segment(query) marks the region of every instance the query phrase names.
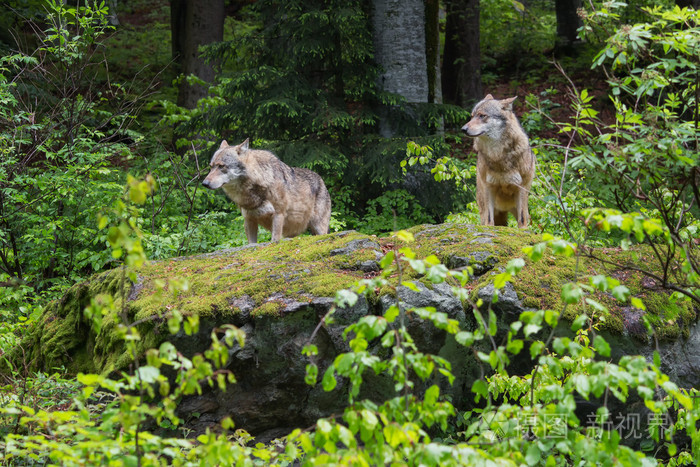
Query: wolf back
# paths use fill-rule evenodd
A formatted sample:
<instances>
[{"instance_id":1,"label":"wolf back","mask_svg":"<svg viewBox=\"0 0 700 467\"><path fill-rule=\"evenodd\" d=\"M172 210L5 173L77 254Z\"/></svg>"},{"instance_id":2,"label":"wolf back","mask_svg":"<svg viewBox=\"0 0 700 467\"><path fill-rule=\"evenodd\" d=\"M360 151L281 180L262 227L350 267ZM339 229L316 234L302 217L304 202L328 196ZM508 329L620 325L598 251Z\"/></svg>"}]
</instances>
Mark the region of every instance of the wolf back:
<instances>
[{"instance_id":1,"label":"wolf back","mask_svg":"<svg viewBox=\"0 0 700 467\"><path fill-rule=\"evenodd\" d=\"M229 198L240 207L244 220L244 228L249 243L257 243L258 226L262 226L272 233L272 241L278 241L283 237L292 237L308 231L315 235L328 234L331 211L331 201L326 187L320 176L313 171L303 168L292 168L280 160L269 151L250 149L248 138L242 143L233 147L224 140L212 157L210 164L210 172L202 183L206 187L212 189L222 188Z\"/></svg>"},{"instance_id":2,"label":"wolf back","mask_svg":"<svg viewBox=\"0 0 700 467\"><path fill-rule=\"evenodd\" d=\"M518 227L527 227L530 220L528 205L529 192L535 172L535 157L530 148L528 138L512 110L512 104L516 97L500 100L495 99L489 94L473 108L471 120L462 128L469 136L475 137L474 148L477 153L477 199L482 225L507 225L507 215L510 211L517 219Z\"/></svg>"}]
</instances>

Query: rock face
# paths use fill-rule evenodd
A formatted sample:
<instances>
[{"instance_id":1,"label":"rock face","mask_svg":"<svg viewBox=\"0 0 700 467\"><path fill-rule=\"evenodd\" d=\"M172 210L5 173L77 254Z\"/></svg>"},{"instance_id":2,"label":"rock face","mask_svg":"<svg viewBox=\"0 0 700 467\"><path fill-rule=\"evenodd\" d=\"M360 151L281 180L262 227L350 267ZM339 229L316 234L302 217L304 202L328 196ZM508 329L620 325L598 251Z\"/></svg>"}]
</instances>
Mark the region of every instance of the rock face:
<instances>
[{"instance_id":1,"label":"rock face","mask_svg":"<svg viewBox=\"0 0 700 467\"><path fill-rule=\"evenodd\" d=\"M310 426L319 417L341 412L347 401L347 381L338 378L338 387L330 393L304 382L307 360L300 352L309 341L318 347L319 376L338 354L350 350L342 334L347 325L368 314L380 315L398 300L403 308L432 307L458 322L464 331L476 328L473 310L454 295L451 283L433 284L416 274L407 273L418 292L399 285L393 290L374 291L353 306L335 310L333 324L318 325L333 305L335 292L377 272L383 252L400 241L394 237L376 238L351 231L316 237L299 237L279 242L154 263L139 270L136 284L129 282L121 270L108 271L72 288L63 299L52 304L12 358L26 362L35 370L63 366L72 372L108 373L129 368L130 360L116 332L119 311L135 324L141 336L141 351L170 340L186 357L202 352L209 346L211 330L224 324L234 324L246 332L246 344L230 349L228 367L239 381L224 392L213 390L183 400L177 410L196 432L230 415L238 426L256 435L268 430ZM516 229L447 224L412 228L416 241L410 245L420 258L433 254L451 269L471 268L474 277L466 287L474 304L480 298L486 308L496 293L490 276L503 271L510 258L522 257L521 248L539 242L536 235ZM649 320L666 324L666 340L660 344L663 369L681 385L700 386L700 333L693 310L670 302L664 292L645 286L645 279L627 275L627 287L646 301ZM503 330L525 310L542 309L562 310L560 285L574 279L573 259L546 255L541 261L527 263L517 278L501 289L492 307ZM446 357L456 378L451 387L445 379L435 380L459 408L471 399L470 386L482 371L472 349L463 348L450 335L409 312L406 324L420 351ZM639 312L602 294L595 299L611 308L604 333L616 356L640 353L651 358L653 348L639 329ZM169 334L166 323L169 311L200 316L200 328L196 335ZM113 312L105 316L100 331L95 330L82 311L102 294L114 296ZM393 395L393 381L367 374L360 396L380 401ZM158 283L175 284L175 277L190 284L176 295L158 291ZM581 261L578 269L584 274L615 274L599 265ZM644 262L646 253L641 251L619 252L619 261ZM571 318L581 311L569 306L565 317ZM529 371L528 367L511 369L519 374ZM376 342L370 351L384 351ZM515 361L514 366L532 363ZM672 310L672 319L663 314Z\"/></svg>"}]
</instances>

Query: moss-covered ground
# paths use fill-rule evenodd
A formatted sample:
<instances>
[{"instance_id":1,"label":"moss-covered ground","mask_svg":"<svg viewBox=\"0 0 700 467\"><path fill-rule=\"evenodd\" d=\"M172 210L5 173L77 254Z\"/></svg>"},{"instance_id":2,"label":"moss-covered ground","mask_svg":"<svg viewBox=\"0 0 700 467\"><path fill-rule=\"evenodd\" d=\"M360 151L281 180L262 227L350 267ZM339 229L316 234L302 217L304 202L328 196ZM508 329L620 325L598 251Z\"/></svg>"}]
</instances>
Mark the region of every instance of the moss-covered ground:
<instances>
[{"instance_id":1,"label":"moss-covered ground","mask_svg":"<svg viewBox=\"0 0 700 467\"><path fill-rule=\"evenodd\" d=\"M309 303L316 297L333 297L336 291L347 287L367 274L358 268L359 263L376 260L378 249L367 246L337 255L337 250L356 240L368 239L385 250L400 242L395 237L375 238L352 231L321 236L304 236L279 242L151 263L138 270L136 283L132 283L121 268L106 272L74 286L61 300L52 303L12 357L16 365L28 363L30 368L49 370L56 367L65 367L72 373L84 371L105 373L126 368L131 360L125 349L119 330L124 317L136 326L141 338L136 351L140 353L163 342L169 334L166 323L170 312L176 309L185 316L193 315L219 322L234 321L245 312L252 319L263 316L284 317L286 302ZM564 310L560 285L573 280L586 281L588 276L604 274L618 278L647 305L647 315L661 337L674 338L684 333L695 318L695 312L688 304L671 300L669 295L640 275L613 269L590 260L555 256L549 250L539 262L526 261L526 265L512 282L524 306L529 308ZM493 228L462 224L419 225L411 229L416 241L410 246L420 258L433 254L446 264L454 263L456 258L466 258L473 267L482 271L468 286L472 291L481 288L514 257L523 257L522 248L541 241L538 234L511 228ZM631 313L629 303L618 303L610 294L599 292L590 297L610 308L603 325L611 330L622 332ZM620 262L652 264L645 249L641 248L627 251L609 250L604 253ZM106 303L101 329L97 332L83 311L92 303ZM566 307L565 318L572 319L584 310L584 304Z\"/></svg>"}]
</instances>

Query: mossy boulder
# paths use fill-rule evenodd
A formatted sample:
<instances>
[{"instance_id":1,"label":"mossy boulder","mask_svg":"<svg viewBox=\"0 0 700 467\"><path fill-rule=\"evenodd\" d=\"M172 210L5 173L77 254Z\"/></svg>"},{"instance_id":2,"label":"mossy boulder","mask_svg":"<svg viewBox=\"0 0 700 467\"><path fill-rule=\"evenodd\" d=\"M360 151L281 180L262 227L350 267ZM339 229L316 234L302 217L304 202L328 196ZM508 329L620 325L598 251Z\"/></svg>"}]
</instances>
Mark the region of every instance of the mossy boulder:
<instances>
[{"instance_id":1,"label":"mossy boulder","mask_svg":"<svg viewBox=\"0 0 700 467\"><path fill-rule=\"evenodd\" d=\"M344 327L366 314L380 314L398 298L408 306L433 306L460 322L465 329L475 328L473 314L451 293L451 284L432 284L416 274L407 274L417 285L418 293L404 287L378 291L350 308L336 310L334 323L315 329L332 305L335 292L377 272L384 252L400 241L394 237L378 238L350 231L322 236L305 236L270 244L263 244L150 263L137 271L137 280L133 284L121 268L105 272L71 288L62 299L50 304L10 359L41 371L64 366L70 373L89 372L106 374L128 369L131 361L119 334L122 315L135 324L141 338L138 345L140 354L168 340L188 357L207 349L212 328L231 323L246 331L246 346L231 349L229 366L239 381L224 392L213 391L182 401L179 412L199 416L193 423L202 427L228 416L252 433L276 427L307 426L321 416L339 412L345 403L344 382L339 380L339 390L330 393L304 383L306 359L300 351L313 335L319 351L318 363L320 375L337 354L349 350L342 334ZM499 298L493 305L504 327L526 309L563 309L561 285L578 277L598 274L619 275L634 295L644 299L651 322L663 323L661 336L670 342L662 356L670 358L687 339L696 340L695 311L688 304L673 302L665 291L643 277L589 261L546 254L539 262L528 261L516 279L500 291ZM494 293L491 276L503 271L510 259L523 256L521 248L540 242L540 236L529 231L458 224L414 226L415 243L410 245L420 258L433 254L452 269L471 267L475 277L467 286L473 299L490 303ZM480 370L472 351L459 346L452 337L416 316L409 316L409 328L421 351L438 354L451 361L456 380L451 387L443 379L438 382L457 405L470 399L469 388ZM594 299L610 308L604 330L616 346L628 353L643 353L640 348L649 349L646 331L640 324L640 311L599 292ZM166 318L174 308L184 315L198 315L201 324L197 335L169 334ZM392 393L393 383L377 376L367 376L363 396L380 399ZM648 252L643 249L605 252L621 263L650 263ZM94 302L106 304L111 311L104 316L98 332L83 311ZM583 309L569 305L565 317L572 318ZM169 285L187 283L187 288L177 287L177 293L168 292ZM690 369L680 369L679 379L686 377Z\"/></svg>"}]
</instances>

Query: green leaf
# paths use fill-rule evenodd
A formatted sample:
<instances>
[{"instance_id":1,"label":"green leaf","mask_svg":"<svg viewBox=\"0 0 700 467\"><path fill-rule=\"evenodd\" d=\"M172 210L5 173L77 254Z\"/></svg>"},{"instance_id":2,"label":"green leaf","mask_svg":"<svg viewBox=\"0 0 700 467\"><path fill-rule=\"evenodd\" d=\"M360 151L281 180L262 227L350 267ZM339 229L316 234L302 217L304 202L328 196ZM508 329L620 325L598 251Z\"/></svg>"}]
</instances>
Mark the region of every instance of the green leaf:
<instances>
[{"instance_id":1,"label":"green leaf","mask_svg":"<svg viewBox=\"0 0 700 467\"><path fill-rule=\"evenodd\" d=\"M610 346L604 338L600 335L596 335L594 339L593 345L597 352L601 355L605 357L609 357L611 350Z\"/></svg>"},{"instance_id":2,"label":"green leaf","mask_svg":"<svg viewBox=\"0 0 700 467\"><path fill-rule=\"evenodd\" d=\"M397 305L393 304L386 311L384 315L384 317L388 323L393 323L400 313L400 309Z\"/></svg>"},{"instance_id":3,"label":"green leaf","mask_svg":"<svg viewBox=\"0 0 700 467\"><path fill-rule=\"evenodd\" d=\"M160 375L160 371L158 368L151 366L140 366L137 371L137 375L140 380L145 383L155 383Z\"/></svg>"},{"instance_id":4,"label":"green leaf","mask_svg":"<svg viewBox=\"0 0 700 467\"><path fill-rule=\"evenodd\" d=\"M468 331L461 331L455 335L455 340L460 344L466 347L468 347L472 345L475 339L473 333Z\"/></svg>"},{"instance_id":5,"label":"green leaf","mask_svg":"<svg viewBox=\"0 0 700 467\"><path fill-rule=\"evenodd\" d=\"M491 309L489 309L489 318L488 329L489 333L491 336L495 336L497 332L497 318L494 311Z\"/></svg>"},{"instance_id":6,"label":"green leaf","mask_svg":"<svg viewBox=\"0 0 700 467\"><path fill-rule=\"evenodd\" d=\"M486 382L481 379L476 379L472 385L471 390L474 393L486 399L488 398L488 386ZM478 403L479 398L475 399Z\"/></svg>"},{"instance_id":7,"label":"green leaf","mask_svg":"<svg viewBox=\"0 0 700 467\"><path fill-rule=\"evenodd\" d=\"M529 447L527 448L525 460L528 465L534 465L538 464L541 458L540 451L536 443L528 443Z\"/></svg>"},{"instance_id":8,"label":"green leaf","mask_svg":"<svg viewBox=\"0 0 700 467\"><path fill-rule=\"evenodd\" d=\"M547 242L541 242L531 246L523 247L522 251L533 261L537 261L542 258L547 246Z\"/></svg>"},{"instance_id":9,"label":"green leaf","mask_svg":"<svg viewBox=\"0 0 700 467\"><path fill-rule=\"evenodd\" d=\"M107 225L109 221L109 219L107 216L101 215L99 216L98 217L98 229L100 230L104 229Z\"/></svg>"},{"instance_id":10,"label":"green leaf","mask_svg":"<svg viewBox=\"0 0 700 467\"><path fill-rule=\"evenodd\" d=\"M358 295L354 292L349 290L343 289L336 292L335 301L337 305L343 308L351 307L355 305L358 299Z\"/></svg>"},{"instance_id":11,"label":"green leaf","mask_svg":"<svg viewBox=\"0 0 700 467\"><path fill-rule=\"evenodd\" d=\"M337 356L334 362L335 369L342 375L347 375L355 363L355 355L352 353L344 353Z\"/></svg>"},{"instance_id":12,"label":"green leaf","mask_svg":"<svg viewBox=\"0 0 700 467\"><path fill-rule=\"evenodd\" d=\"M317 383L318 371L318 367L315 363L306 364L305 383L308 385L312 386Z\"/></svg>"},{"instance_id":13,"label":"green leaf","mask_svg":"<svg viewBox=\"0 0 700 467\"><path fill-rule=\"evenodd\" d=\"M316 345L312 344L306 344L302 350L302 355L307 356L314 356L318 355L318 349Z\"/></svg>"},{"instance_id":14,"label":"green leaf","mask_svg":"<svg viewBox=\"0 0 700 467\"><path fill-rule=\"evenodd\" d=\"M539 325L533 324L527 324L524 328L524 333L525 337L528 337L538 332L543 328Z\"/></svg>"},{"instance_id":15,"label":"green leaf","mask_svg":"<svg viewBox=\"0 0 700 467\"><path fill-rule=\"evenodd\" d=\"M333 366L329 366L324 374L322 381L322 385L323 389L327 392L332 391L336 387L337 383L335 376L335 371Z\"/></svg>"},{"instance_id":16,"label":"green leaf","mask_svg":"<svg viewBox=\"0 0 700 467\"><path fill-rule=\"evenodd\" d=\"M75 378L82 384L88 386L96 385L102 378L101 376L94 374L88 374L78 373L77 377Z\"/></svg>"},{"instance_id":17,"label":"green leaf","mask_svg":"<svg viewBox=\"0 0 700 467\"><path fill-rule=\"evenodd\" d=\"M395 254L393 250L387 252L385 256L381 259L379 263L381 268L383 269L387 269L393 263L395 258Z\"/></svg>"},{"instance_id":18,"label":"green leaf","mask_svg":"<svg viewBox=\"0 0 700 467\"><path fill-rule=\"evenodd\" d=\"M506 270L509 274L514 275L515 275L525 266L525 262L524 259L520 258L515 258L511 260L510 260L506 266Z\"/></svg>"},{"instance_id":19,"label":"green leaf","mask_svg":"<svg viewBox=\"0 0 700 467\"><path fill-rule=\"evenodd\" d=\"M582 374L575 374L572 378L573 384L577 392L587 400L590 392L590 385L589 376Z\"/></svg>"},{"instance_id":20,"label":"green leaf","mask_svg":"<svg viewBox=\"0 0 700 467\"><path fill-rule=\"evenodd\" d=\"M531 344L530 349L531 358L534 360L537 356L541 354L543 349L544 349L544 342L540 341L536 341Z\"/></svg>"},{"instance_id":21,"label":"green leaf","mask_svg":"<svg viewBox=\"0 0 700 467\"><path fill-rule=\"evenodd\" d=\"M383 428L384 437L387 442L392 448L396 448L406 439L406 435L396 423L391 423Z\"/></svg>"},{"instance_id":22,"label":"green leaf","mask_svg":"<svg viewBox=\"0 0 700 467\"><path fill-rule=\"evenodd\" d=\"M553 310L545 310L544 318L546 323L551 327L553 328L557 326L559 318L559 313Z\"/></svg>"},{"instance_id":23,"label":"green leaf","mask_svg":"<svg viewBox=\"0 0 700 467\"><path fill-rule=\"evenodd\" d=\"M572 331L575 332L582 328L588 320L588 317L585 313L580 315L573 321L571 328Z\"/></svg>"},{"instance_id":24,"label":"green leaf","mask_svg":"<svg viewBox=\"0 0 700 467\"><path fill-rule=\"evenodd\" d=\"M522 339L517 339L508 343L506 349L511 353L515 355L519 354L523 347L524 347L524 343Z\"/></svg>"},{"instance_id":25,"label":"green leaf","mask_svg":"<svg viewBox=\"0 0 700 467\"><path fill-rule=\"evenodd\" d=\"M641 310L646 310L646 308L642 300L636 297L630 297L630 302L632 306Z\"/></svg>"},{"instance_id":26,"label":"green leaf","mask_svg":"<svg viewBox=\"0 0 700 467\"><path fill-rule=\"evenodd\" d=\"M569 282L563 285L562 288L561 296L564 302L568 304L578 304L583 296L583 290L578 284Z\"/></svg>"},{"instance_id":27,"label":"green leaf","mask_svg":"<svg viewBox=\"0 0 700 467\"><path fill-rule=\"evenodd\" d=\"M435 404L438 400L440 392L438 385L431 385L426 391L424 397L424 401L427 405L431 406Z\"/></svg>"},{"instance_id":28,"label":"green leaf","mask_svg":"<svg viewBox=\"0 0 700 467\"><path fill-rule=\"evenodd\" d=\"M611 292L612 295L618 300L622 301L626 301L630 294L629 290L626 286L622 285L618 285L618 286L613 288Z\"/></svg>"},{"instance_id":29,"label":"green leaf","mask_svg":"<svg viewBox=\"0 0 700 467\"><path fill-rule=\"evenodd\" d=\"M511 278L511 274L507 272L503 273L502 273L495 276L493 282L495 289L502 289Z\"/></svg>"},{"instance_id":30,"label":"green leaf","mask_svg":"<svg viewBox=\"0 0 700 467\"><path fill-rule=\"evenodd\" d=\"M397 237L402 241L408 243L414 242L416 240L415 239L412 233L405 230L402 230L396 233Z\"/></svg>"}]
</instances>

